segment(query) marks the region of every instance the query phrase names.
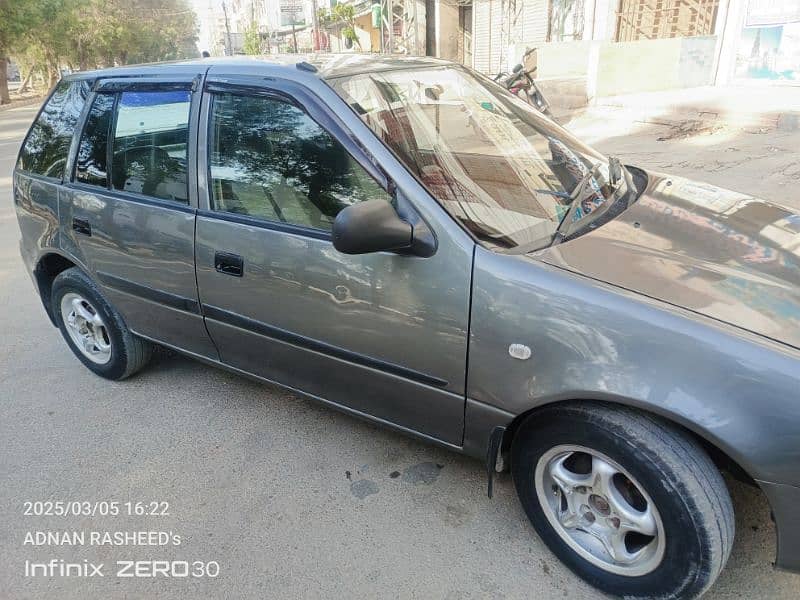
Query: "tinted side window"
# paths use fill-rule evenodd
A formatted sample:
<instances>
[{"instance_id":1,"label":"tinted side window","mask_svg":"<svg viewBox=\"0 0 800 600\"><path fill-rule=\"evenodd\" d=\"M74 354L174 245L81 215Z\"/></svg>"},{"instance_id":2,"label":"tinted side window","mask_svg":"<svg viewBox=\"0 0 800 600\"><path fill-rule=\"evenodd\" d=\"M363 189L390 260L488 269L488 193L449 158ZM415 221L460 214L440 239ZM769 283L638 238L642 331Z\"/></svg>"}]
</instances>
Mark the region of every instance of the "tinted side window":
<instances>
[{"instance_id":1,"label":"tinted side window","mask_svg":"<svg viewBox=\"0 0 800 600\"><path fill-rule=\"evenodd\" d=\"M89 81L73 82L61 81L57 86L30 130L20 155L17 167L23 171L55 178L62 178L72 138L89 90Z\"/></svg>"},{"instance_id":2,"label":"tinted side window","mask_svg":"<svg viewBox=\"0 0 800 600\"><path fill-rule=\"evenodd\" d=\"M209 159L212 205L215 210L248 215L274 221L331 231L334 218L341 209L353 203L376 198L389 200L389 196L347 152L343 146L300 109L293 105L277 99L220 94L213 100L209 137Z\"/></svg>"},{"instance_id":3,"label":"tinted side window","mask_svg":"<svg viewBox=\"0 0 800 600\"><path fill-rule=\"evenodd\" d=\"M187 179L188 125L190 105L190 91L185 91L123 92L119 97L113 145L113 157L111 181L113 189L142 194L158 198L186 203L188 199Z\"/></svg>"},{"instance_id":4,"label":"tinted side window","mask_svg":"<svg viewBox=\"0 0 800 600\"><path fill-rule=\"evenodd\" d=\"M107 94L98 94L95 99L86 121L76 157L75 180L84 183L107 187L107 157L108 139L114 104L114 96Z\"/></svg>"}]
</instances>

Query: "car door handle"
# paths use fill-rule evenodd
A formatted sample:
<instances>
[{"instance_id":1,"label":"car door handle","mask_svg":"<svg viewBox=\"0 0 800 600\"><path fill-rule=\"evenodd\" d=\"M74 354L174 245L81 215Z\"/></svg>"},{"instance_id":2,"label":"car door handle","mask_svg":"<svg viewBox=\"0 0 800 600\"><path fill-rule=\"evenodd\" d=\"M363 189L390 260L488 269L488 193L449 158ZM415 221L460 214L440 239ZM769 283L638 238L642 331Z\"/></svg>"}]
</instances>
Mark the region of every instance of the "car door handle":
<instances>
[{"instance_id":1,"label":"car door handle","mask_svg":"<svg viewBox=\"0 0 800 600\"><path fill-rule=\"evenodd\" d=\"M215 270L223 274L239 277L242 277L243 273L243 258L240 256L235 254L224 252L216 252L214 261L215 265Z\"/></svg>"},{"instance_id":2,"label":"car door handle","mask_svg":"<svg viewBox=\"0 0 800 600\"><path fill-rule=\"evenodd\" d=\"M72 227L75 232L83 235L92 236L91 225L88 220L79 218L73 218L72 223Z\"/></svg>"}]
</instances>

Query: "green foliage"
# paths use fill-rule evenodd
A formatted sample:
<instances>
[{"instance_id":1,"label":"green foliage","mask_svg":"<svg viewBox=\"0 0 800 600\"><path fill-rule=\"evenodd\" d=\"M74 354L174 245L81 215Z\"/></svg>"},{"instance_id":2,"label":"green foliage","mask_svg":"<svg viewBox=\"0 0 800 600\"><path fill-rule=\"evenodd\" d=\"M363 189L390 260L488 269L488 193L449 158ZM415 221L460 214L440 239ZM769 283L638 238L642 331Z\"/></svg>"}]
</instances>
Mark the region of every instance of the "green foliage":
<instances>
[{"instance_id":1,"label":"green foliage","mask_svg":"<svg viewBox=\"0 0 800 600\"><path fill-rule=\"evenodd\" d=\"M255 24L252 24L245 32L244 36L243 49L244 53L248 55L259 55L263 53L262 51L261 38L257 28Z\"/></svg>"},{"instance_id":2,"label":"green foliage","mask_svg":"<svg viewBox=\"0 0 800 600\"><path fill-rule=\"evenodd\" d=\"M330 27L333 23L333 17L329 9L323 7L317 9L317 19L320 27L326 29Z\"/></svg>"},{"instance_id":3,"label":"green foliage","mask_svg":"<svg viewBox=\"0 0 800 600\"><path fill-rule=\"evenodd\" d=\"M33 3L16 0L0 0L0 105L10 101L6 77L7 62L14 48L24 37L29 27L37 22L34 14L38 12Z\"/></svg>"},{"instance_id":4,"label":"green foliage","mask_svg":"<svg viewBox=\"0 0 800 600\"><path fill-rule=\"evenodd\" d=\"M355 15L355 7L351 4L336 4L333 8L329 10L322 8L318 10L318 21L321 28L337 31L340 36L345 40L349 40L362 48L356 32Z\"/></svg>"},{"instance_id":5,"label":"green foliage","mask_svg":"<svg viewBox=\"0 0 800 600\"><path fill-rule=\"evenodd\" d=\"M356 33L354 28L350 26L346 26L341 29L341 34L342 38L346 40L348 39L355 43L359 43L358 37Z\"/></svg>"},{"instance_id":6,"label":"green foliage","mask_svg":"<svg viewBox=\"0 0 800 600\"><path fill-rule=\"evenodd\" d=\"M0 0L0 60L6 56L13 58L25 69L41 71L52 84L58 77L61 69L65 68L85 70L98 67L196 57L197 22L187 0Z\"/></svg>"},{"instance_id":7,"label":"green foliage","mask_svg":"<svg viewBox=\"0 0 800 600\"><path fill-rule=\"evenodd\" d=\"M353 4L338 4L332 8L332 12L333 16L337 19L344 22L350 23L354 21L355 15L355 10Z\"/></svg>"},{"instance_id":8,"label":"green foliage","mask_svg":"<svg viewBox=\"0 0 800 600\"><path fill-rule=\"evenodd\" d=\"M10 46L18 40L26 30L30 23L32 23L31 14L35 9L27 3L11 0L0 0L0 56L5 56Z\"/></svg>"}]
</instances>

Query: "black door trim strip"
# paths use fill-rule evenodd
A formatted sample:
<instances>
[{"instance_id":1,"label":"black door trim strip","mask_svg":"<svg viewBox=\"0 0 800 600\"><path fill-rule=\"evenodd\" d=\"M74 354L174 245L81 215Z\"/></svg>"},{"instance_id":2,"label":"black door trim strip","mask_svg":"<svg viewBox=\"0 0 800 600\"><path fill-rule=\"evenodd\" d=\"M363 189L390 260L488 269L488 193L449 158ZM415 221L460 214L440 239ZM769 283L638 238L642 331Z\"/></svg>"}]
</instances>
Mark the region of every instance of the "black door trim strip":
<instances>
[{"instance_id":1,"label":"black door trim strip","mask_svg":"<svg viewBox=\"0 0 800 600\"><path fill-rule=\"evenodd\" d=\"M201 209L197 211L197 216L205 218L245 225L253 227L297 235L325 241L331 241L332 237L331 232L327 231L285 223L270 221L260 218L237 213L231 213L222 211Z\"/></svg>"},{"instance_id":2,"label":"black door trim strip","mask_svg":"<svg viewBox=\"0 0 800 600\"><path fill-rule=\"evenodd\" d=\"M385 372L427 385L445 388L449 381L395 364L377 359L317 340L310 338L231 312L203 303L203 313L207 319L212 319L224 324L232 326L335 358Z\"/></svg>"},{"instance_id":3,"label":"black door trim strip","mask_svg":"<svg viewBox=\"0 0 800 600\"><path fill-rule=\"evenodd\" d=\"M102 284L113 289L149 300L179 310L196 314L201 314L199 304L196 300L149 287L103 272L97 272L98 278Z\"/></svg>"},{"instance_id":4,"label":"black door trim strip","mask_svg":"<svg viewBox=\"0 0 800 600\"><path fill-rule=\"evenodd\" d=\"M94 185L74 181L64 183L65 187L76 190L83 191L93 194L143 205L172 210L187 214L195 214L195 209L186 202L181 202L144 196L137 193L109 189Z\"/></svg>"}]
</instances>

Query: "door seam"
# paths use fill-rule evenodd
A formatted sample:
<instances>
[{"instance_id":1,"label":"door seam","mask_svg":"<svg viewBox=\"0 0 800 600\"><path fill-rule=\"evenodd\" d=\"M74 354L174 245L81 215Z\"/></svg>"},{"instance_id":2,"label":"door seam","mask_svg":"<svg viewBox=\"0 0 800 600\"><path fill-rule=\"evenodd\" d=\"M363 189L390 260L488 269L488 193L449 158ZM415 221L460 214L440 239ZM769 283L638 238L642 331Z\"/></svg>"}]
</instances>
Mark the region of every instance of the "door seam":
<instances>
[{"instance_id":1,"label":"door seam","mask_svg":"<svg viewBox=\"0 0 800 600\"><path fill-rule=\"evenodd\" d=\"M473 244L472 248L470 270L469 284L467 325L465 358L464 371L464 386L463 395L464 399L462 425L462 431L461 446L464 447L467 423L467 404L468 392L469 370L469 356L471 341L471 327L474 281L475 257L477 244Z\"/></svg>"}]
</instances>

